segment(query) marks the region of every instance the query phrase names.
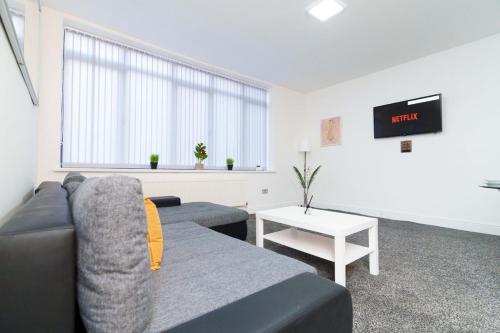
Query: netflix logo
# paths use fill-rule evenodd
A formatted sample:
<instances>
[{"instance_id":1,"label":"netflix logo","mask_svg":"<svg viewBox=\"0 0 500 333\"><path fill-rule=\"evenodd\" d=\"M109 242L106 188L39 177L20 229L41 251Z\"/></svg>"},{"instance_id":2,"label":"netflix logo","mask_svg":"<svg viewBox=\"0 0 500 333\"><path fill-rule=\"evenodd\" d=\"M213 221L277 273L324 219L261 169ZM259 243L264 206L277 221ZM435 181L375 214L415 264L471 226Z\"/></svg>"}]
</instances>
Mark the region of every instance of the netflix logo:
<instances>
[{"instance_id":1,"label":"netflix logo","mask_svg":"<svg viewBox=\"0 0 500 333\"><path fill-rule=\"evenodd\" d=\"M413 121L418 120L418 114L416 111L415 113L411 113L393 116L391 118L391 123L394 124L404 122Z\"/></svg>"}]
</instances>

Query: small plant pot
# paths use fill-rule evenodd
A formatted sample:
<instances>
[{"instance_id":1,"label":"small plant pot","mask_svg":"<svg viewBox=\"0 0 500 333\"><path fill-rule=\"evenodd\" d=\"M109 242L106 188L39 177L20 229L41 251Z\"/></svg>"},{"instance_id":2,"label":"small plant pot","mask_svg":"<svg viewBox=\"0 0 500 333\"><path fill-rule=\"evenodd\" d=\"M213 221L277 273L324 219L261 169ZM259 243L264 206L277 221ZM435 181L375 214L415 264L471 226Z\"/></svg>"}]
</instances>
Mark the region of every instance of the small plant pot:
<instances>
[{"instance_id":1,"label":"small plant pot","mask_svg":"<svg viewBox=\"0 0 500 333\"><path fill-rule=\"evenodd\" d=\"M204 164L202 163L196 163L195 165L195 169L198 170L203 170L204 168Z\"/></svg>"},{"instance_id":2,"label":"small plant pot","mask_svg":"<svg viewBox=\"0 0 500 333\"><path fill-rule=\"evenodd\" d=\"M263 167L261 166L256 166L255 170L258 171L263 171Z\"/></svg>"},{"instance_id":3,"label":"small plant pot","mask_svg":"<svg viewBox=\"0 0 500 333\"><path fill-rule=\"evenodd\" d=\"M150 162L151 169L157 169L158 163L159 162Z\"/></svg>"},{"instance_id":4,"label":"small plant pot","mask_svg":"<svg viewBox=\"0 0 500 333\"><path fill-rule=\"evenodd\" d=\"M227 170L233 170L233 165L227 165Z\"/></svg>"}]
</instances>

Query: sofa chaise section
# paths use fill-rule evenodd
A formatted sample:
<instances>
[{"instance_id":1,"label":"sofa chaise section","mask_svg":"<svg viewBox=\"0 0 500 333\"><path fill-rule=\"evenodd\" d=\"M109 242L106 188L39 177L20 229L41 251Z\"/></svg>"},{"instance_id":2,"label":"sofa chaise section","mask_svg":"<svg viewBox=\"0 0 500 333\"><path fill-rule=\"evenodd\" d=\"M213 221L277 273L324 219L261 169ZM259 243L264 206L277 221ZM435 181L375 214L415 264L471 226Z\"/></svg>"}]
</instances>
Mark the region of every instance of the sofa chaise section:
<instances>
[{"instance_id":1,"label":"sofa chaise section","mask_svg":"<svg viewBox=\"0 0 500 333\"><path fill-rule=\"evenodd\" d=\"M195 318L255 293L261 290L305 272L317 272L314 268L301 262L249 244L213 231L191 222L180 223L163 225L163 233L165 242L163 267L153 275L156 290L152 328L152 332L159 332Z\"/></svg>"},{"instance_id":2,"label":"sofa chaise section","mask_svg":"<svg viewBox=\"0 0 500 333\"><path fill-rule=\"evenodd\" d=\"M163 197L161 198L152 198L152 201L159 206L158 210L162 224L174 224L189 221L195 222L200 225L230 236L242 240L246 240L247 232L247 227L246 222L249 217L248 213L243 210L235 208L207 202L195 202L180 204L180 199L173 197Z\"/></svg>"},{"instance_id":3,"label":"sofa chaise section","mask_svg":"<svg viewBox=\"0 0 500 333\"><path fill-rule=\"evenodd\" d=\"M319 277L311 273L303 273L237 301L182 324L168 331L168 333L246 333L283 332L306 333L312 332L319 333L345 333L352 332L352 307L350 294L346 289L337 285L333 287L331 281Z\"/></svg>"}]
</instances>

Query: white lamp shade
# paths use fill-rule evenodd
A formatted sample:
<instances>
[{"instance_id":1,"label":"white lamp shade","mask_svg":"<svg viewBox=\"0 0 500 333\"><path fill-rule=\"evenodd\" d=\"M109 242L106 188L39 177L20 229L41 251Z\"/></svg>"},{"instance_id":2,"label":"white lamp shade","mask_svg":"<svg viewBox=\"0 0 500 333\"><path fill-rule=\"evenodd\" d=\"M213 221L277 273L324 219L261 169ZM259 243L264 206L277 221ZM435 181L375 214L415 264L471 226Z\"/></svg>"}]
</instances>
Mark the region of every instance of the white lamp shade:
<instances>
[{"instance_id":1,"label":"white lamp shade","mask_svg":"<svg viewBox=\"0 0 500 333\"><path fill-rule=\"evenodd\" d=\"M311 151L311 147L310 143L308 139L304 139L300 144L299 148L299 152L309 152Z\"/></svg>"}]
</instances>

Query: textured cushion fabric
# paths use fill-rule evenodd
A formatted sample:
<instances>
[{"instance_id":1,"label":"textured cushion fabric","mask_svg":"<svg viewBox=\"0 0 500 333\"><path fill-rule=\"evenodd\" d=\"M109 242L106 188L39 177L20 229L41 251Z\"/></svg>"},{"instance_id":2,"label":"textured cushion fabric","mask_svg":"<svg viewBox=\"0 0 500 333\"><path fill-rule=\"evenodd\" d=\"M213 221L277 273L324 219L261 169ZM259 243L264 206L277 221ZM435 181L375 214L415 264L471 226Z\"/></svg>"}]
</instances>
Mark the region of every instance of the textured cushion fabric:
<instances>
[{"instance_id":1,"label":"textured cushion fabric","mask_svg":"<svg viewBox=\"0 0 500 333\"><path fill-rule=\"evenodd\" d=\"M247 212L243 210L207 202L194 202L192 203L186 203L179 206L158 208L162 225L163 224L170 224L188 221L196 222L200 225L207 227L211 227L233 223L247 220L249 216Z\"/></svg>"},{"instance_id":2,"label":"textured cushion fabric","mask_svg":"<svg viewBox=\"0 0 500 333\"><path fill-rule=\"evenodd\" d=\"M77 286L79 310L84 324L88 332L143 332L148 330L152 314L151 289L151 277L147 241L147 229L141 182L134 178L119 176L110 177L89 179L82 183L74 194L72 210L77 236Z\"/></svg>"},{"instance_id":3,"label":"textured cushion fabric","mask_svg":"<svg viewBox=\"0 0 500 333\"><path fill-rule=\"evenodd\" d=\"M158 213L157 208L153 202L149 198L145 198L144 203L146 212L146 216L148 232L148 238L147 236L149 250L150 266L151 270L158 270L161 264L163 253L163 239L162 230Z\"/></svg>"},{"instance_id":4,"label":"textured cushion fabric","mask_svg":"<svg viewBox=\"0 0 500 333\"><path fill-rule=\"evenodd\" d=\"M68 192L68 196L70 196L77 190L81 183L82 183L87 179L78 172L73 172L73 171L68 173L65 177L63 181L63 185L62 185L66 190Z\"/></svg>"},{"instance_id":5,"label":"textured cushion fabric","mask_svg":"<svg viewBox=\"0 0 500 333\"><path fill-rule=\"evenodd\" d=\"M153 297L154 312L151 327L151 332L160 332L202 315L280 282L304 272L316 272L314 268L298 261L226 236L191 222L180 223L163 225L165 243L163 268L153 275L154 284L157 289Z\"/></svg>"},{"instance_id":6,"label":"textured cushion fabric","mask_svg":"<svg viewBox=\"0 0 500 333\"><path fill-rule=\"evenodd\" d=\"M68 192L68 196L71 196L78 188L81 184L80 182L69 182L63 186L66 191Z\"/></svg>"},{"instance_id":7,"label":"textured cushion fabric","mask_svg":"<svg viewBox=\"0 0 500 333\"><path fill-rule=\"evenodd\" d=\"M86 179L87 178L80 174L80 172L70 171L65 177L62 184L63 186L71 182L77 182L81 183L85 181Z\"/></svg>"}]
</instances>

